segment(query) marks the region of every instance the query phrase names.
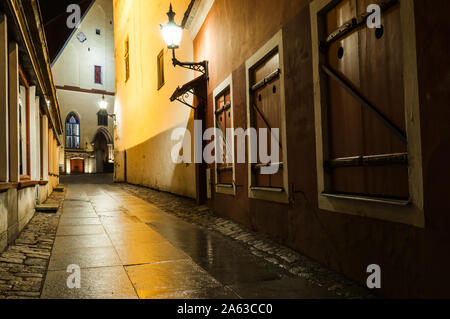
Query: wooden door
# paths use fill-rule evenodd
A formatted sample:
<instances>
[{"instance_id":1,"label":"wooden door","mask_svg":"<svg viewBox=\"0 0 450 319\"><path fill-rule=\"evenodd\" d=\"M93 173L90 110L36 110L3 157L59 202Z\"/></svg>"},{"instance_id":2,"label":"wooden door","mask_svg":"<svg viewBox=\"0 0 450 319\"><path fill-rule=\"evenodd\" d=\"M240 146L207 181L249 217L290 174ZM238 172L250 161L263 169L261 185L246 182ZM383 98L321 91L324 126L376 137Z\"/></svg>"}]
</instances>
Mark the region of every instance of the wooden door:
<instances>
[{"instance_id":1,"label":"wooden door","mask_svg":"<svg viewBox=\"0 0 450 319\"><path fill-rule=\"evenodd\" d=\"M74 174L83 174L84 172L84 160L82 159L72 159L71 162L71 173Z\"/></svg>"}]
</instances>

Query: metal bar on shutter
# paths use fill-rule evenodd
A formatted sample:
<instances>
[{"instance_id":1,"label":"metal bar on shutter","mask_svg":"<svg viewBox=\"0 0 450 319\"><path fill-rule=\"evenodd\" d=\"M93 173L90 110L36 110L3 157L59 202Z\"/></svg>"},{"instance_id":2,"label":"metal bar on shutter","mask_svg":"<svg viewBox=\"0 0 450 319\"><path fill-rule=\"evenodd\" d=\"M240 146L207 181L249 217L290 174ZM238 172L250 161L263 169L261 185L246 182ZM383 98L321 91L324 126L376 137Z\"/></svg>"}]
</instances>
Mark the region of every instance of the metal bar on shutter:
<instances>
[{"instance_id":1,"label":"metal bar on shutter","mask_svg":"<svg viewBox=\"0 0 450 319\"><path fill-rule=\"evenodd\" d=\"M367 24L367 19L374 13L370 12L371 13L364 13L357 17L353 18L334 31L329 35L325 41L320 41L320 50L325 53L331 45L335 42L341 39L352 32L358 28ZM399 3L399 0L393 0L383 3L379 3L380 8L382 13L390 9Z\"/></svg>"},{"instance_id":2,"label":"metal bar on shutter","mask_svg":"<svg viewBox=\"0 0 450 319\"><path fill-rule=\"evenodd\" d=\"M397 154L374 155L370 156L357 156L353 157L341 158L325 161L324 166L328 169L338 168L343 167L368 167L390 165L403 165L408 164L408 153L399 153Z\"/></svg>"},{"instance_id":3,"label":"metal bar on shutter","mask_svg":"<svg viewBox=\"0 0 450 319\"><path fill-rule=\"evenodd\" d=\"M281 69L277 68L274 72L271 73L262 80L255 84L251 87L251 92L254 92L264 87L279 77L281 73Z\"/></svg>"},{"instance_id":4,"label":"metal bar on shutter","mask_svg":"<svg viewBox=\"0 0 450 319\"><path fill-rule=\"evenodd\" d=\"M222 127L216 117L216 124L219 129L223 132L222 137L225 143L226 147L227 153L232 156L233 155L232 150L232 148L229 142L228 141L226 134L227 134L225 130ZM231 104L230 102L230 106L231 108Z\"/></svg>"},{"instance_id":5,"label":"metal bar on shutter","mask_svg":"<svg viewBox=\"0 0 450 319\"><path fill-rule=\"evenodd\" d=\"M267 127L271 132L271 135L275 138L279 145L282 150L282 145L280 141L277 137L273 136L272 128L262 112L257 106L254 102L253 105L252 103L253 107L257 112L260 116L262 120L263 120Z\"/></svg>"},{"instance_id":6,"label":"metal bar on shutter","mask_svg":"<svg viewBox=\"0 0 450 319\"><path fill-rule=\"evenodd\" d=\"M223 113L229 109L231 108L231 102L229 102L221 108L214 113L217 115L221 114Z\"/></svg>"},{"instance_id":7,"label":"metal bar on shutter","mask_svg":"<svg viewBox=\"0 0 450 319\"><path fill-rule=\"evenodd\" d=\"M373 113L402 143L407 144L407 138L405 133L403 132L380 111L362 96L352 84L342 77L335 71L330 67L326 65L322 65L322 70L337 82L349 93L363 106Z\"/></svg>"},{"instance_id":8,"label":"metal bar on shutter","mask_svg":"<svg viewBox=\"0 0 450 319\"><path fill-rule=\"evenodd\" d=\"M283 169L284 167L284 163L282 162L278 162L280 163L276 163L258 164L253 164L252 167L253 170L262 170L260 169L265 168L275 166L279 166L279 169Z\"/></svg>"}]
</instances>

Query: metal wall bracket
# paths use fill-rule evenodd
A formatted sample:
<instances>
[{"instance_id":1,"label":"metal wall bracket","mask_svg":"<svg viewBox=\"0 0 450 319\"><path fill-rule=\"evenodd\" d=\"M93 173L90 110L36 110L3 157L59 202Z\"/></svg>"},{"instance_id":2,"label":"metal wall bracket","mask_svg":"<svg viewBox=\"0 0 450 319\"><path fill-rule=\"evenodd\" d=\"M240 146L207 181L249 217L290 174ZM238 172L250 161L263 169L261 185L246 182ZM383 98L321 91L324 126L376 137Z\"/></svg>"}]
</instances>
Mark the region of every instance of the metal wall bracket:
<instances>
[{"instance_id":1,"label":"metal wall bracket","mask_svg":"<svg viewBox=\"0 0 450 319\"><path fill-rule=\"evenodd\" d=\"M172 60L174 67L178 66L195 71L200 72L203 74L206 80L209 80L209 63L208 61L196 62L182 62L177 59L175 55L175 49L172 49L173 54L173 58Z\"/></svg>"}]
</instances>

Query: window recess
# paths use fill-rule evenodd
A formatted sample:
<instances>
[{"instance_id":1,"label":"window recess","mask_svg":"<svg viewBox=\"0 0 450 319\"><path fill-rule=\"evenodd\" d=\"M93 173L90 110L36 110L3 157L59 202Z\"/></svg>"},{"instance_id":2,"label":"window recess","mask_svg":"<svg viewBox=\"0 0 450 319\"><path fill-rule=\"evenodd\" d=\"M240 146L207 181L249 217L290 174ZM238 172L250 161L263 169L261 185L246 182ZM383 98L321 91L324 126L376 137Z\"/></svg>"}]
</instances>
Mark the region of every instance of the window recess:
<instances>
[{"instance_id":1,"label":"window recess","mask_svg":"<svg viewBox=\"0 0 450 319\"><path fill-rule=\"evenodd\" d=\"M221 150L222 158L216 157L217 161L217 179L216 181L217 185L228 186L234 187L233 160L233 145L231 140L228 140L227 134L227 130L232 129L233 126L232 121L231 98L231 92L229 86L225 91L219 94L216 98L216 108L215 115L216 127L223 135L216 138L222 139L217 141L218 146Z\"/></svg>"},{"instance_id":2,"label":"window recess","mask_svg":"<svg viewBox=\"0 0 450 319\"><path fill-rule=\"evenodd\" d=\"M279 51L275 49L250 69L250 85L251 89L250 104L250 110L251 126L257 130L259 135L259 139L263 138L258 130L263 129L267 129L267 139L268 143L267 147L269 155L272 148L272 139L273 129L279 129L280 136L274 136L279 150L279 159L283 159L283 149L281 141L281 115L280 75L281 75ZM261 160L258 155L258 162L252 164L251 170L253 183L252 184L252 189L257 190L284 190L284 181L283 162L265 164ZM262 174L261 169L264 167L273 166L279 165L278 173L271 175Z\"/></svg>"},{"instance_id":3,"label":"window recess","mask_svg":"<svg viewBox=\"0 0 450 319\"><path fill-rule=\"evenodd\" d=\"M326 13L326 35L320 47L323 58L320 69L324 76L327 90L326 110L328 114L328 155L324 162L324 167L329 181L325 194L337 194L367 197L409 199L408 172L408 163L403 77L403 59L401 41L400 11L397 1L379 1L383 9L383 26L387 32L380 38L376 35L376 29L371 29L366 26L368 1L344 0Z\"/></svg>"},{"instance_id":4,"label":"window recess","mask_svg":"<svg viewBox=\"0 0 450 319\"><path fill-rule=\"evenodd\" d=\"M313 52L313 64L318 190L318 204L320 209L424 227L422 157L420 131L420 106L418 92L417 57L414 11L414 0L313 0L310 5L311 13ZM367 6L377 3L381 8L381 28L369 28L366 22L371 13L367 13Z\"/></svg>"},{"instance_id":5,"label":"window recess","mask_svg":"<svg viewBox=\"0 0 450 319\"><path fill-rule=\"evenodd\" d=\"M213 116L214 128L222 134L216 134L215 141L216 150L215 155L215 192L232 196L236 195L236 177L234 152L235 146L234 136L227 136L227 130L233 131L234 127L233 102L233 98L232 75L230 75L213 91Z\"/></svg>"}]
</instances>

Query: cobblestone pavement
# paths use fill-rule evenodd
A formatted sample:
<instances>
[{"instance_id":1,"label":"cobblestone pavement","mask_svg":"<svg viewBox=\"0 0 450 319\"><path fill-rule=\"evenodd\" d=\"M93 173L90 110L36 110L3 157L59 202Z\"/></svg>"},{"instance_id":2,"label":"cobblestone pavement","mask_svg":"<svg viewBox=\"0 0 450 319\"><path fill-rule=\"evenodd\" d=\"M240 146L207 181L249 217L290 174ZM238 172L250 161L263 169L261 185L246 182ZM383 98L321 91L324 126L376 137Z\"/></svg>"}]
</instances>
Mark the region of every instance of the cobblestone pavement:
<instances>
[{"instance_id":1,"label":"cobblestone pavement","mask_svg":"<svg viewBox=\"0 0 450 319\"><path fill-rule=\"evenodd\" d=\"M51 253L57 230L59 218L59 214L54 214L36 213L35 215L16 240L14 244L10 245L4 252L0 254L0 299L37 299L40 297ZM64 197L64 193L55 193L45 202L48 204L61 203Z\"/></svg>"},{"instance_id":2,"label":"cobblestone pavement","mask_svg":"<svg viewBox=\"0 0 450 319\"><path fill-rule=\"evenodd\" d=\"M290 273L298 277L303 278L314 284L333 292L341 298L374 298L373 294L367 289L362 287L354 282L310 259L259 234L249 231L244 227L230 220L215 216L206 206L198 206L193 200L158 191L143 187L127 184L116 184L110 187L115 187L123 189L138 197L143 199L170 214L230 238L249 249L253 255L263 258L268 262L286 270Z\"/></svg>"}]
</instances>

